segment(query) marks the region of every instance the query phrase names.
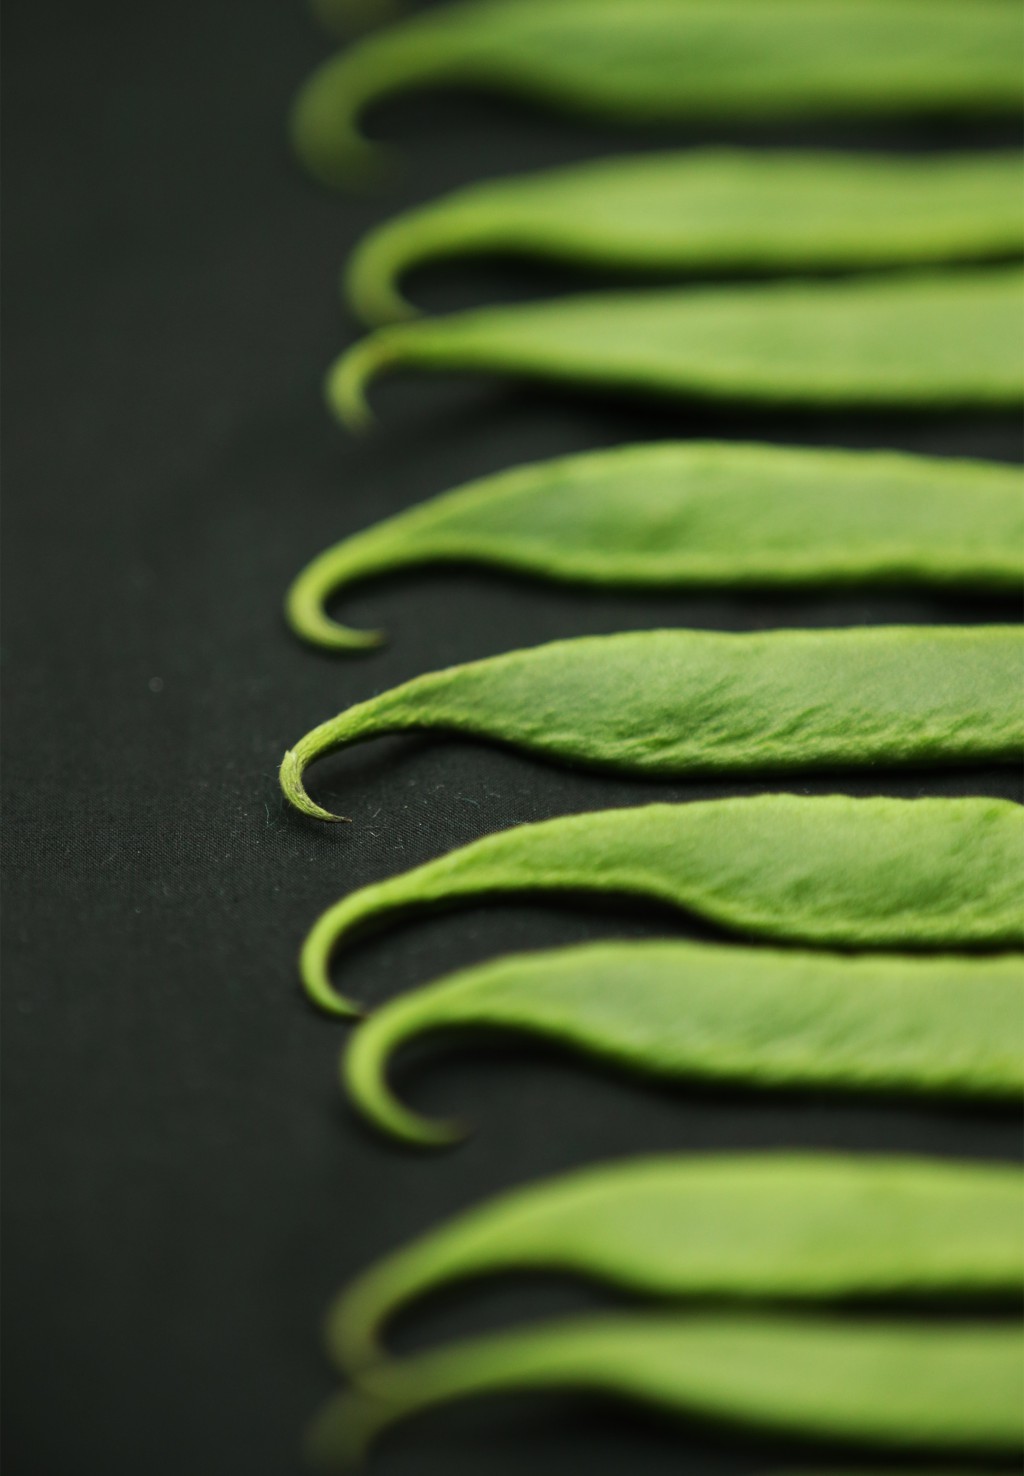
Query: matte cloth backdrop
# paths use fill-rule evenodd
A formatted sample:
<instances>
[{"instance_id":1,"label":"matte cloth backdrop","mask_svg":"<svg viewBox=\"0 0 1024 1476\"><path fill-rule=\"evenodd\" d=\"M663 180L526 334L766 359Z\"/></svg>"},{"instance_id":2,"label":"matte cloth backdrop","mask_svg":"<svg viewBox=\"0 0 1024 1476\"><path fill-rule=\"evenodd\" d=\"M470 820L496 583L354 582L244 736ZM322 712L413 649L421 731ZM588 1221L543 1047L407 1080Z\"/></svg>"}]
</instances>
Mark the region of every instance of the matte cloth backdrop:
<instances>
[{"instance_id":1,"label":"matte cloth backdrop","mask_svg":"<svg viewBox=\"0 0 1024 1476\"><path fill-rule=\"evenodd\" d=\"M5 938L6 1470L21 1476L298 1474L301 1428L335 1384L318 1345L321 1317L333 1292L376 1257L499 1188L633 1151L820 1145L1008 1160L1020 1150L1017 1114L649 1088L525 1048L455 1054L410 1078L409 1096L433 1115L461 1111L478 1126L472 1142L448 1156L410 1156L359 1129L336 1090L336 1057L347 1029L311 1012L298 991L294 957L308 925L337 896L503 826L590 808L756 790L756 784L647 784L562 770L473 743L391 740L329 761L317 794L355 824L322 828L284 811L275 775L284 748L334 711L421 671L556 637L675 624L716 627L1014 618L1011 607L925 597L758 598L607 596L467 573L410 574L349 597L352 622L387 625L394 640L381 654L347 662L304 649L286 634L279 609L288 580L323 545L459 481L533 458L648 437L721 435L1017 458L1016 418L828 419L669 411L477 382L394 380L375 393L380 426L360 442L336 428L321 403L321 372L356 331L337 303L338 268L370 223L468 180L631 148L728 137L724 128L647 135L590 128L512 104L426 96L379 109L372 126L410 144L408 168L376 198L326 194L303 179L284 146L285 112L295 87L329 48L298 0L183 0L174 6L9 2L7 21L5 768L7 823ZM739 1445L567 1401L531 1400L434 1416L381 1449L374 1469L395 1474L698 1472L719 1476L814 1464L814 1453ZM550 907L517 902L411 924L352 953L347 982L369 1003L498 952L590 938L679 934L661 915L628 906ZM534 1280L438 1302L395 1346L587 1302L579 1290ZM1016 143L1012 129L906 125L736 131L739 141L923 148ZM410 284L435 309L551 290L569 279L512 265L450 264ZM799 792L1019 795L1009 768L780 783Z\"/></svg>"}]
</instances>

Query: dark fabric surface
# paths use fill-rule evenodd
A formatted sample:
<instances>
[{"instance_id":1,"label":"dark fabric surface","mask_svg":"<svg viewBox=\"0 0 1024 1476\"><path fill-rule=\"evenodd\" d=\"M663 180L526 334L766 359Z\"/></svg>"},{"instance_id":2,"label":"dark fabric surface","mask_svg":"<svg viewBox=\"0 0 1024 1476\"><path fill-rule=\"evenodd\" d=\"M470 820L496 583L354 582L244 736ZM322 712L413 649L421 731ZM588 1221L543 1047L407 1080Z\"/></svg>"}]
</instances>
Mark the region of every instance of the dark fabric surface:
<instances>
[{"instance_id":1,"label":"dark fabric surface","mask_svg":"<svg viewBox=\"0 0 1024 1476\"><path fill-rule=\"evenodd\" d=\"M396 380L375 394L380 428L361 442L336 429L321 406L321 371L355 330L337 304L336 271L356 236L388 212L469 179L653 142L484 100L421 97L380 109L375 127L408 145L408 169L378 198L332 198L304 182L287 157L282 124L291 91L328 48L297 0L184 0L173 6L9 2L6 19L5 1055L5 1469L20 1476L298 1473L301 1427L334 1384L317 1339L329 1295L380 1253L496 1190L571 1166L645 1150L814 1145L1011 1159L1020 1151L1017 1115L808 1097L655 1090L532 1049L433 1052L406 1084L423 1109L467 1115L478 1129L468 1146L440 1156L406 1154L360 1130L338 1096L335 1063L346 1029L312 1013L297 990L294 955L307 926L338 895L504 825L588 808L743 791L758 786L646 785L555 769L485 746L439 741L381 742L325 767L319 795L355 818L352 827L316 828L284 812L274 774L284 747L327 714L424 669L549 638L662 624L725 627L1008 617L1013 608L924 598L744 599L604 596L464 572L412 575L368 587L346 603L354 624L386 623L394 642L378 656L346 662L301 649L284 630L279 605L288 579L325 543L455 483L520 461L639 438L707 434L1019 457L1016 418L857 421L660 410L475 382ZM688 1433L575 1401L528 1400L436 1415L382 1448L373 1469L388 1473L745 1472L811 1464L808 1453ZM586 939L683 932L642 907L546 907L523 902L419 921L362 944L345 962L348 989L370 1004L494 952ZM395 1337L400 1346L602 1299L540 1280L468 1292L425 1310ZM424 272L412 288L432 307L552 290L568 278L494 263ZM1011 770L817 780L799 791L1019 795ZM1015 142L1006 130L910 126L745 137L917 147Z\"/></svg>"}]
</instances>

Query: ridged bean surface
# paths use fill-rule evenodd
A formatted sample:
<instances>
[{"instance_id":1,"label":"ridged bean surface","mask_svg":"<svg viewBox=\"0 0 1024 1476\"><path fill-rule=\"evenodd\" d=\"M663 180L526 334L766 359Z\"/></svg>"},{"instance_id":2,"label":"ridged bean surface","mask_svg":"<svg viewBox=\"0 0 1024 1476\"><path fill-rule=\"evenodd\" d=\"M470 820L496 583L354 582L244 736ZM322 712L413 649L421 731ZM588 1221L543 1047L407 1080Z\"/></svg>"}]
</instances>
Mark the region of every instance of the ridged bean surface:
<instances>
[{"instance_id":1,"label":"ridged bean surface","mask_svg":"<svg viewBox=\"0 0 1024 1476\"><path fill-rule=\"evenodd\" d=\"M305 769L319 757L382 734L434 729L492 739L559 761L654 777L916 765L1024 757L1024 630L1017 626L963 627L910 626L734 633L688 630L636 632L561 641L423 675L348 709L312 730L285 754L281 768L282 791L293 806L316 819L338 819L309 798L304 786Z\"/></svg>"},{"instance_id":2,"label":"ridged bean surface","mask_svg":"<svg viewBox=\"0 0 1024 1476\"><path fill-rule=\"evenodd\" d=\"M353 629L331 619L325 608L328 597L369 576L436 562L475 563L550 579L609 587L798 589L862 584L1014 592L1024 585L1024 474L1018 466L891 453L706 442L679 442L628 446L549 460L485 477L398 514L329 548L303 570L290 589L285 612L294 631L309 642L335 650L358 651L381 643L381 633Z\"/></svg>"},{"instance_id":3,"label":"ridged bean surface","mask_svg":"<svg viewBox=\"0 0 1024 1476\"><path fill-rule=\"evenodd\" d=\"M812 945L897 949L1019 946L1024 940L1024 897L1019 883L1024 859L1024 809L1006 800L819 797L772 795L600 811L518 826L484 838L389 879L354 891L326 911L308 934L299 963L309 997L333 1014L358 1014L358 1007L335 991L328 975L333 950L371 922L376 925L421 907L494 894L582 892L639 896L693 914L731 932Z\"/></svg>"},{"instance_id":4,"label":"ridged bean surface","mask_svg":"<svg viewBox=\"0 0 1024 1476\"><path fill-rule=\"evenodd\" d=\"M413 368L431 372L478 371L664 398L842 408L890 407L932 411L954 407L1011 408L1024 400L1024 274L1017 266L981 270L822 281L794 281L585 294L542 302L483 308L381 328L353 346L329 372L327 400L342 421L356 428L369 420L366 386L384 371Z\"/></svg>"}]
</instances>

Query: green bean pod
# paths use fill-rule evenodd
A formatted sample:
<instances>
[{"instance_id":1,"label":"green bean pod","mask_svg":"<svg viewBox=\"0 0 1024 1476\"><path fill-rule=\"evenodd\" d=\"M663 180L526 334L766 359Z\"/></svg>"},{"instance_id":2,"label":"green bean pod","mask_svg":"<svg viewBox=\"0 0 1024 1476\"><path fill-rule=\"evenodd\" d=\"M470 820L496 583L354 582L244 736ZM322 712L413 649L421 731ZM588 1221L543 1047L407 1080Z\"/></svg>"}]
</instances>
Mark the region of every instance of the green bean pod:
<instances>
[{"instance_id":1,"label":"green bean pod","mask_svg":"<svg viewBox=\"0 0 1024 1476\"><path fill-rule=\"evenodd\" d=\"M724 1082L762 1090L804 1088L1014 1101L1024 1093L1024 961L1019 957L849 955L675 942L642 941L596 944L500 958L453 974L387 1003L371 1014L353 1035L343 1057L342 1079L350 1100L363 1117L385 1133L417 1146L447 1145L464 1136L460 1124L430 1121L405 1107L388 1086L388 1065L400 1047L436 1032L501 1031L539 1039L630 1073L669 1083Z\"/></svg>"},{"instance_id":2,"label":"green bean pod","mask_svg":"<svg viewBox=\"0 0 1024 1476\"><path fill-rule=\"evenodd\" d=\"M483 838L387 880L358 889L329 908L314 925L301 951L300 972L310 998L331 1014L357 1015L358 1007L335 991L328 976L332 953L359 930L422 907L489 895L567 892L637 896L696 916L731 932L796 943L857 948L934 949L1019 946L1024 940L1024 901L1019 884L1024 858L1024 809L1008 801L976 798L907 800L773 794L750 797L608 810L522 825Z\"/></svg>"},{"instance_id":3,"label":"green bean pod","mask_svg":"<svg viewBox=\"0 0 1024 1476\"><path fill-rule=\"evenodd\" d=\"M322 756L382 734L433 729L495 740L548 759L650 777L872 768L1020 758L1024 753L1024 630L1017 626L963 627L911 626L731 633L694 630L648 631L561 641L427 674L352 707L307 733L283 758L281 790L292 805L314 819L338 818L310 799L304 786L305 769Z\"/></svg>"},{"instance_id":4,"label":"green bean pod","mask_svg":"<svg viewBox=\"0 0 1024 1476\"><path fill-rule=\"evenodd\" d=\"M310 1433L307 1449L314 1466L328 1472L357 1464L377 1437L397 1423L435 1406L494 1392L581 1390L632 1402L685 1421L711 1422L722 1428L875 1449L1012 1456L1024 1447L1020 1393L1024 1377L1024 1338L1017 1326L968 1322L945 1324L787 1316L735 1316L653 1311L645 1314L584 1317L466 1341L443 1350L380 1366L355 1390L328 1403Z\"/></svg>"},{"instance_id":5,"label":"green bean pod","mask_svg":"<svg viewBox=\"0 0 1024 1476\"><path fill-rule=\"evenodd\" d=\"M294 632L313 644L344 652L379 645L383 635L338 624L326 612L327 598L370 576L437 562L473 563L547 579L614 588L808 589L855 585L1017 592L1024 584L1024 476L1020 468L995 463L901 454L706 442L679 442L628 446L549 460L485 477L396 515L327 549L304 569L289 590L285 613Z\"/></svg>"},{"instance_id":6,"label":"green bean pod","mask_svg":"<svg viewBox=\"0 0 1024 1476\"><path fill-rule=\"evenodd\" d=\"M1012 1305L1024 1288L1024 1176L1017 1166L942 1163L927 1159L776 1153L629 1157L511 1190L450 1220L377 1264L345 1290L330 1313L327 1337L331 1357L342 1372L356 1375L381 1357L380 1331L414 1302L452 1283L516 1270L566 1273L645 1297L821 1301L854 1298L932 1298L937 1295L998 1296Z\"/></svg>"},{"instance_id":7,"label":"green bean pod","mask_svg":"<svg viewBox=\"0 0 1024 1476\"><path fill-rule=\"evenodd\" d=\"M353 346L332 368L327 379L327 401L342 422L356 429L370 421L365 388L384 371L413 368L430 372L479 371L680 401L697 400L836 409L896 408L933 411L955 407L1012 408L1024 402L1024 274L1017 266L974 271L682 288L584 294L543 302L491 307L383 327Z\"/></svg>"},{"instance_id":8,"label":"green bean pod","mask_svg":"<svg viewBox=\"0 0 1024 1476\"><path fill-rule=\"evenodd\" d=\"M584 268L611 269L639 274L856 269L1017 256L1024 250L1024 159L1019 152L908 157L820 152L809 153L713 148L611 158L469 185L448 196L414 208L374 228L355 249L345 273L346 297L358 315L371 324L412 316L415 310L399 291L400 276L427 261L492 252L521 254Z\"/></svg>"},{"instance_id":9,"label":"green bean pod","mask_svg":"<svg viewBox=\"0 0 1024 1476\"><path fill-rule=\"evenodd\" d=\"M1016 0L929 0L926 17L918 0L715 0L712 7L698 0L573 0L470 0L438 7L365 38L320 67L301 89L293 111L290 133L301 161L316 177L331 185L350 181L375 165L376 149L360 133L360 115L379 98L423 86L470 86L533 100L584 115L648 125L688 120L958 113L989 115L1015 112L1024 96L1019 64L1024 28Z\"/></svg>"}]
</instances>

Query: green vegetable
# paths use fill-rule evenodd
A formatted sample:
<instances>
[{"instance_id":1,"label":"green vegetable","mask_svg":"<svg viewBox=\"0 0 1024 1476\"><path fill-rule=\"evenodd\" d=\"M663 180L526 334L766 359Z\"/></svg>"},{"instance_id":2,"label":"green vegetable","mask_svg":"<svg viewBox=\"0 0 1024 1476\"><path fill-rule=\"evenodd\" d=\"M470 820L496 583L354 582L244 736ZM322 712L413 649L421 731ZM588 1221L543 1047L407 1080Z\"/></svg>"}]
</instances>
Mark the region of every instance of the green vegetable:
<instances>
[{"instance_id":1,"label":"green vegetable","mask_svg":"<svg viewBox=\"0 0 1024 1476\"><path fill-rule=\"evenodd\" d=\"M382 734L434 728L492 739L555 759L650 776L773 772L1019 758L1024 752L1024 630L1016 626L964 627L908 626L728 633L693 630L648 631L561 641L423 675L350 708L306 734L283 758L280 784L289 803L314 819L338 818L309 799L303 783L307 765L328 753Z\"/></svg>"},{"instance_id":2,"label":"green vegetable","mask_svg":"<svg viewBox=\"0 0 1024 1476\"><path fill-rule=\"evenodd\" d=\"M860 1447L1013 1454L1022 1448L1021 1388L1024 1383L1024 1339L1017 1327L991 1323L922 1323L785 1316L762 1317L655 1312L645 1314L585 1317L467 1341L445 1350L381 1366L356 1390L329 1403L313 1427L307 1451L319 1469L332 1470L357 1462L377 1436L395 1423L432 1406L489 1392L582 1389L637 1402L676 1416L817 1441L839 1441Z\"/></svg>"},{"instance_id":3,"label":"green vegetable","mask_svg":"<svg viewBox=\"0 0 1024 1476\"><path fill-rule=\"evenodd\" d=\"M1017 1098L1024 1089L1024 965L1019 958L858 956L666 942L599 944L503 958L471 968L383 1005L354 1033L344 1058L343 1079L354 1106L381 1130L420 1146L447 1144L463 1136L458 1124L429 1121L408 1110L394 1097L387 1083L388 1062L399 1047L433 1031L505 1029L538 1037L636 1073L672 1081L732 1081L760 1088L815 1087L998 1099Z\"/></svg>"},{"instance_id":4,"label":"green vegetable","mask_svg":"<svg viewBox=\"0 0 1024 1476\"><path fill-rule=\"evenodd\" d=\"M1024 92L1019 62L1024 32L1017 0L929 0L926 14L917 0L714 0L522 0L472 0L435 8L357 43L316 70L297 97L291 124L294 146L307 169L327 183L341 183L373 163L375 150L358 131L361 114L380 97L429 85L486 88L584 114L647 125L689 119L929 114L937 111L987 115L1016 112Z\"/></svg>"},{"instance_id":5,"label":"green vegetable","mask_svg":"<svg viewBox=\"0 0 1024 1476\"><path fill-rule=\"evenodd\" d=\"M1024 401L1024 273L1015 266L981 271L829 281L802 281L580 295L546 302L486 308L382 328L353 346L329 372L328 400L341 420L356 427L370 419L364 396L367 383L384 370L413 367L430 371L476 370L664 396L826 407L886 406L936 410L953 406L1010 407Z\"/></svg>"},{"instance_id":6,"label":"green vegetable","mask_svg":"<svg viewBox=\"0 0 1024 1476\"><path fill-rule=\"evenodd\" d=\"M649 1297L749 1298L778 1300L955 1294L1018 1294L1024 1287L1024 1177L1018 1167L942 1163L926 1160L773 1153L631 1158L580 1170L508 1192L455 1218L372 1268L340 1297L329 1318L328 1341L332 1356L343 1372L353 1372L380 1357L380 1330L411 1303L449 1283L504 1271L543 1270L570 1273Z\"/></svg>"},{"instance_id":7,"label":"green vegetable","mask_svg":"<svg viewBox=\"0 0 1024 1476\"><path fill-rule=\"evenodd\" d=\"M327 596L361 578L436 561L470 561L555 579L607 586L652 587L795 588L857 584L966 588L1017 592L1024 580L1024 480L1020 467L897 454L682 441L615 448L528 465L481 479L373 526L325 551L298 576L288 595L287 616L294 631L312 643L342 651L378 645L382 635L337 624L324 612Z\"/></svg>"},{"instance_id":8,"label":"green vegetable","mask_svg":"<svg viewBox=\"0 0 1024 1476\"><path fill-rule=\"evenodd\" d=\"M370 323L409 316L415 311L396 288L401 274L429 259L508 250L585 266L656 272L861 268L1021 254L1024 243L1023 159L1019 153L897 157L893 156L700 149L614 158L470 185L447 197L412 210L374 229L355 251L346 274L347 295L355 310Z\"/></svg>"},{"instance_id":9,"label":"green vegetable","mask_svg":"<svg viewBox=\"0 0 1024 1476\"><path fill-rule=\"evenodd\" d=\"M327 972L332 952L358 930L409 910L490 894L566 891L639 895L743 934L827 946L922 948L1015 946L1024 941L1024 897L1019 884L1024 857L1024 809L1006 800L978 799L903 799L771 795L601 811L519 826L486 837L387 880L355 891L324 912L309 934L301 954L301 974L310 997L332 1014L358 1014L357 1007L334 992Z\"/></svg>"}]
</instances>

